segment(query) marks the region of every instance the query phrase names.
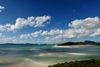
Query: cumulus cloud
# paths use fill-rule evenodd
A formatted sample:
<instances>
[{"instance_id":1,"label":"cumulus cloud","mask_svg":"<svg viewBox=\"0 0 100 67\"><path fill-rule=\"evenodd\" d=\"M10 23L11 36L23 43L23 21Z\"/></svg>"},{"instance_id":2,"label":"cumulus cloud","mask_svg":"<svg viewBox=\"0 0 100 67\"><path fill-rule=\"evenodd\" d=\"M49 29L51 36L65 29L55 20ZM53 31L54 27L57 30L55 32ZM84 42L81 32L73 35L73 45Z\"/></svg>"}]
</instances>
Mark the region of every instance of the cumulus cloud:
<instances>
[{"instance_id":1,"label":"cumulus cloud","mask_svg":"<svg viewBox=\"0 0 100 67\"><path fill-rule=\"evenodd\" d=\"M35 28L36 27L42 27L46 25L44 24L48 24L48 21L52 18L49 16L43 16L35 17L31 16L31 17L26 18L28 19L22 18L17 18L15 24L14 25L12 24L0 25L0 32L9 31L14 31L19 29L25 26L30 26Z\"/></svg>"},{"instance_id":2,"label":"cumulus cloud","mask_svg":"<svg viewBox=\"0 0 100 67\"><path fill-rule=\"evenodd\" d=\"M8 37L2 33L0 33L0 44L3 43L14 43L18 40L15 39L18 37L12 36L13 37Z\"/></svg>"},{"instance_id":3,"label":"cumulus cloud","mask_svg":"<svg viewBox=\"0 0 100 67\"><path fill-rule=\"evenodd\" d=\"M88 18L81 20L76 20L72 21L69 25L70 27L84 29L82 28L87 29L91 29L100 28L100 18L98 17L90 18L89 16Z\"/></svg>"},{"instance_id":4,"label":"cumulus cloud","mask_svg":"<svg viewBox=\"0 0 100 67\"><path fill-rule=\"evenodd\" d=\"M52 36L61 34L65 31L57 29L55 29L57 30L53 29L49 31L44 31L40 34L44 36L49 36L47 35Z\"/></svg>"},{"instance_id":5,"label":"cumulus cloud","mask_svg":"<svg viewBox=\"0 0 100 67\"><path fill-rule=\"evenodd\" d=\"M1 11L5 9L5 7L0 5L0 12L3 12Z\"/></svg>"},{"instance_id":6,"label":"cumulus cloud","mask_svg":"<svg viewBox=\"0 0 100 67\"><path fill-rule=\"evenodd\" d=\"M43 30L32 32L34 33L22 34L18 37L22 40L27 39L29 39L34 40L35 38L35 41L33 42L37 41L41 41L40 40L44 42L45 43L59 43L65 41L67 39L76 38L87 37L91 37L100 36L100 18L98 17L87 17L89 18L82 19L78 19L70 22L68 25L69 28L65 29L51 29L50 31L46 30L43 31ZM50 20L50 16L44 16L40 17L28 17L27 19L23 18L18 18L16 21L15 25L8 24L4 25L5 26L0 25L0 31L9 30L13 30L11 31L18 29L23 28L21 27L26 26L28 25L33 27L37 27L46 26L43 24L47 22L46 21ZM43 39L40 39L41 38Z\"/></svg>"},{"instance_id":7,"label":"cumulus cloud","mask_svg":"<svg viewBox=\"0 0 100 67\"><path fill-rule=\"evenodd\" d=\"M22 18L17 18L16 22L14 26L14 27L11 28L16 29L23 27L24 26L30 25L28 26L37 27L41 27L46 25L44 24L48 22L49 19L50 21L51 17L49 16L45 16L35 17L31 16L31 17L26 18L28 19Z\"/></svg>"},{"instance_id":8,"label":"cumulus cloud","mask_svg":"<svg viewBox=\"0 0 100 67\"><path fill-rule=\"evenodd\" d=\"M94 18L89 17L85 19L75 20L69 23L68 26L70 28L66 29L51 29L50 31L46 30L42 31L43 30L32 32L34 33L25 34L23 34L19 37L24 39L25 38L33 38L33 39L37 37L38 39L41 35L43 41L49 43L56 43L61 42L67 39L72 38L77 38L86 37L90 37L99 36L100 34L100 18L98 17L92 17Z\"/></svg>"},{"instance_id":9,"label":"cumulus cloud","mask_svg":"<svg viewBox=\"0 0 100 67\"><path fill-rule=\"evenodd\" d=\"M74 29L75 32L73 33L76 33L77 37L88 36L93 36L94 33L96 35L94 36L100 35L100 30L99 32L100 26L100 18L99 17L89 18L91 17L85 19L79 20L75 20L70 23L69 26L73 28L71 29Z\"/></svg>"},{"instance_id":10,"label":"cumulus cloud","mask_svg":"<svg viewBox=\"0 0 100 67\"><path fill-rule=\"evenodd\" d=\"M95 36L100 35L100 18L99 17L89 18L91 17L88 18L79 20L75 20L70 23L69 24L69 29L62 30L56 29L58 30L45 31L41 34L44 35L49 35L47 36L52 35L58 35L56 36L61 35L67 38L79 37L90 36Z\"/></svg>"},{"instance_id":11,"label":"cumulus cloud","mask_svg":"<svg viewBox=\"0 0 100 67\"><path fill-rule=\"evenodd\" d=\"M42 30L38 31L37 31L30 34L29 33L27 34L22 34L20 35L20 39L24 39L31 38L35 38L39 36L41 34Z\"/></svg>"},{"instance_id":12,"label":"cumulus cloud","mask_svg":"<svg viewBox=\"0 0 100 67\"><path fill-rule=\"evenodd\" d=\"M45 16L41 17L36 17L35 20L35 24L33 21L34 26L37 27L45 26L44 23L45 22L48 20L52 19L51 18L50 16Z\"/></svg>"}]
</instances>

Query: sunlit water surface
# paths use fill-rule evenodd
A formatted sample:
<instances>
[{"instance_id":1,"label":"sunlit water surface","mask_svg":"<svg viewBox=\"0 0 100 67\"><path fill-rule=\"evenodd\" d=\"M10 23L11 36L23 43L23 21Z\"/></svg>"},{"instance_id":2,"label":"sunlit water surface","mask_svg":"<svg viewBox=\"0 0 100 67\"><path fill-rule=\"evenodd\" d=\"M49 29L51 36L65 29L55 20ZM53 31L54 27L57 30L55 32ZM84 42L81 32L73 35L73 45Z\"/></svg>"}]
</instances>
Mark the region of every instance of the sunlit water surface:
<instances>
[{"instance_id":1,"label":"sunlit water surface","mask_svg":"<svg viewBox=\"0 0 100 67\"><path fill-rule=\"evenodd\" d=\"M55 64L60 62L71 61L78 60L93 59L100 59L100 46L93 46L89 45L85 46L84 45L78 46L80 45L72 46L62 46L46 45L0 45L0 67L47 67L48 65Z\"/></svg>"}]
</instances>

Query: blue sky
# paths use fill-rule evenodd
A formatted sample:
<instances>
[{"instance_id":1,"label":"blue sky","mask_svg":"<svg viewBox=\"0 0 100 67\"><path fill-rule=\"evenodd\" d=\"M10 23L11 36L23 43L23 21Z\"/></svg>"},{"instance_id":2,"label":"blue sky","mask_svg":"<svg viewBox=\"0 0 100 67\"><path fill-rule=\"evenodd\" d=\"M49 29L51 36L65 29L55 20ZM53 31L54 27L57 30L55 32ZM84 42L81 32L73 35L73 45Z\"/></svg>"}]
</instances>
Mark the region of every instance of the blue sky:
<instances>
[{"instance_id":1,"label":"blue sky","mask_svg":"<svg viewBox=\"0 0 100 67\"><path fill-rule=\"evenodd\" d=\"M27 43L25 42L32 43L60 43L70 41L81 41L88 40L99 41L100 37L100 16L100 1L98 0L0 0L0 35L1 43L9 43L7 42L14 43Z\"/></svg>"}]
</instances>

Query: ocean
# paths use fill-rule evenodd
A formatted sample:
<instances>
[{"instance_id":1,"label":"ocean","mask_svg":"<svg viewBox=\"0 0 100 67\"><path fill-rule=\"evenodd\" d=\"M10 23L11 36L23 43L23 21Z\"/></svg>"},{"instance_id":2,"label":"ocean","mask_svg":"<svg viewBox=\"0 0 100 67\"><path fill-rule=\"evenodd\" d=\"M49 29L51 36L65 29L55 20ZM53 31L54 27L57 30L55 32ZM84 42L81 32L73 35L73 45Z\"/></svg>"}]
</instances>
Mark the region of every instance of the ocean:
<instances>
[{"instance_id":1,"label":"ocean","mask_svg":"<svg viewBox=\"0 0 100 67\"><path fill-rule=\"evenodd\" d=\"M52 65L58 63L73 61L80 60L95 59L100 59L100 46L86 45L82 45L68 46L64 46L48 45L42 45L44 44L40 45L19 45L15 44L17 45L0 45L0 67L47 67L48 65Z\"/></svg>"}]
</instances>

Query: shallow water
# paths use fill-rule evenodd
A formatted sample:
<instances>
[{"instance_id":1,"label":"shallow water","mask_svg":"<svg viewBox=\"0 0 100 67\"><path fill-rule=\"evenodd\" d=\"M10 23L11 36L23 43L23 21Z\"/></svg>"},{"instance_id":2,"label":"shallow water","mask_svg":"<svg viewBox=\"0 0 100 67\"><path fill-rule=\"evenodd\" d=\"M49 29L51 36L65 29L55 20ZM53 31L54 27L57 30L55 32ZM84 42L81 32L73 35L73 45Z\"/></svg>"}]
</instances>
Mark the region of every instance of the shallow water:
<instances>
[{"instance_id":1,"label":"shallow water","mask_svg":"<svg viewBox=\"0 0 100 67\"><path fill-rule=\"evenodd\" d=\"M46 66L60 62L71 61L78 60L93 59L100 59L100 46L93 46L89 45L85 46L84 45L78 46L80 45L72 46L61 46L45 45L0 45L0 67L46 67Z\"/></svg>"}]
</instances>

